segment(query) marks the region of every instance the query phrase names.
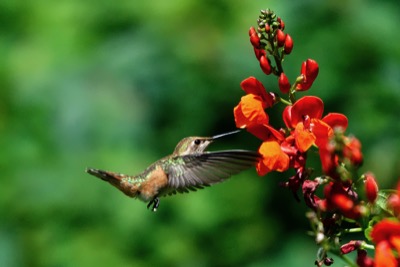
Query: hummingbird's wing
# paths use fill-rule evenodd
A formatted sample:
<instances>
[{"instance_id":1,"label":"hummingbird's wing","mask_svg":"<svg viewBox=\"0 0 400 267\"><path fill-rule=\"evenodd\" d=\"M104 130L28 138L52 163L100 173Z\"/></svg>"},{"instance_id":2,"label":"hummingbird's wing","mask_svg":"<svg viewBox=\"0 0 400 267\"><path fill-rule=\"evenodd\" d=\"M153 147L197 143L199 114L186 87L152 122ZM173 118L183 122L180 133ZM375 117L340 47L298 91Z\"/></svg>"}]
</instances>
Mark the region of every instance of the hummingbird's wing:
<instances>
[{"instance_id":1,"label":"hummingbird's wing","mask_svg":"<svg viewBox=\"0 0 400 267\"><path fill-rule=\"evenodd\" d=\"M168 184L171 189L175 189L170 193L183 192L188 192L188 190L194 190L223 181L231 176L251 167L255 165L260 156L257 152L245 150L227 150L225 151L207 152L195 154L191 154L178 157L172 160L173 164L169 164L168 173Z\"/></svg>"}]
</instances>

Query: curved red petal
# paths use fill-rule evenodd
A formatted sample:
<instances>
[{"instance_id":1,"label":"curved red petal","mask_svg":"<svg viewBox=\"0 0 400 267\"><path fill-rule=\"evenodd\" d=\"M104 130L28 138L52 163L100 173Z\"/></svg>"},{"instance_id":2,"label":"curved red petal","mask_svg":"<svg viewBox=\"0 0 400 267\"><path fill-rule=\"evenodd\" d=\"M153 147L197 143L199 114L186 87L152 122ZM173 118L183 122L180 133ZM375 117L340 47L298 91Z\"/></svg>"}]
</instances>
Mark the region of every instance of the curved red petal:
<instances>
[{"instance_id":1,"label":"curved red petal","mask_svg":"<svg viewBox=\"0 0 400 267\"><path fill-rule=\"evenodd\" d=\"M291 124L296 126L299 122L303 122L303 119L307 116L308 116L312 119L314 118L319 119L322 117L324 106L323 102L320 98L313 96L306 96L299 99L299 100L294 103L290 111L291 115Z\"/></svg>"},{"instance_id":2,"label":"curved red petal","mask_svg":"<svg viewBox=\"0 0 400 267\"><path fill-rule=\"evenodd\" d=\"M319 147L324 146L328 143L329 139L334 135L333 129L327 124L324 122L320 120L314 119L312 119L312 131L316 138L315 144Z\"/></svg>"},{"instance_id":3,"label":"curved red petal","mask_svg":"<svg viewBox=\"0 0 400 267\"><path fill-rule=\"evenodd\" d=\"M282 114L283 120L287 128L295 128L296 124L292 124L292 114L291 112L292 106L286 106Z\"/></svg>"},{"instance_id":4,"label":"curved red petal","mask_svg":"<svg viewBox=\"0 0 400 267\"><path fill-rule=\"evenodd\" d=\"M268 140L272 138L280 142L284 141L284 137L282 133L271 126L266 124L259 124L255 125L252 125L248 127L247 128L248 133L249 132L258 138L264 141Z\"/></svg>"},{"instance_id":5,"label":"curved red petal","mask_svg":"<svg viewBox=\"0 0 400 267\"><path fill-rule=\"evenodd\" d=\"M340 127L343 129L344 132L347 128L348 124L348 120L346 116L340 113L329 113L321 120L323 121L333 128Z\"/></svg>"},{"instance_id":6,"label":"curved red petal","mask_svg":"<svg viewBox=\"0 0 400 267\"><path fill-rule=\"evenodd\" d=\"M249 77L241 82L240 87L248 94L253 94L261 97L261 98L264 103L264 108L272 106L274 101L272 94L268 94L265 88L261 82L254 77Z\"/></svg>"},{"instance_id":7,"label":"curved red petal","mask_svg":"<svg viewBox=\"0 0 400 267\"><path fill-rule=\"evenodd\" d=\"M390 236L400 236L400 223L398 222L387 219L385 219L374 225L374 226L371 232L371 236L372 240L376 243L378 243L384 240L388 240Z\"/></svg>"},{"instance_id":8,"label":"curved red petal","mask_svg":"<svg viewBox=\"0 0 400 267\"><path fill-rule=\"evenodd\" d=\"M247 131L253 135L261 140L266 140L270 138L270 134L263 124L254 124L256 125L252 125L248 127L247 126Z\"/></svg>"}]
</instances>

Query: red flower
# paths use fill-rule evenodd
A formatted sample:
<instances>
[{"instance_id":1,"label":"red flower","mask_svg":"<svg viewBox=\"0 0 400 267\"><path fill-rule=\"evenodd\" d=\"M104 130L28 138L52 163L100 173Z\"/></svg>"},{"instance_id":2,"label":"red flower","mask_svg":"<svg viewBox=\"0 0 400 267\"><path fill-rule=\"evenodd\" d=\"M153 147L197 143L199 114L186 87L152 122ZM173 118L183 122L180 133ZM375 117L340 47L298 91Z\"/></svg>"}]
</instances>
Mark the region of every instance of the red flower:
<instances>
[{"instance_id":1,"label":"red flower","mask_svg":"<svg viewBox=\"0 0 400 267\"><path fill-rule=\"evenodd\" d=\"M324 106L322 101L320 98L312 96L305 96L297 101L291 106L286 107L283 113L283 118L285 123L289 129L294 129L293 134L295 138L296 145L301 152L305 152L314 144L318 146L322 145L326 145L327 141L333 134L333 130L330 124L334 122L347 126L347 119L343 114L331 113L322 119L323 110Z\"/></svg>"},{"instance_id":2,"label":"red flower","mask_svg":"<svg viewBox=\"0 0 400 267\"><path fill-rule=\"evenodd\" d=\"M387 219L385 219L374 225L374 226L371 232L371 237L374 243L376 243L375 262L375 267L397 267L400 262L398 256L400 252L400 222Z\"/></svg>"},{"instance_id":3,"label":"red flower","mask_svg":"<svg viewBox=\"0 0 400 267\"><path fill-rule=\"evenodd\" d=\"M296 88L299 91L304 91L309 89L312 85L317 76L319 71L319 67L316 61L312 60L313 59L308 59L308 60L302 63L301 71L302 79L303 77L302 82L297 85Z\"/></svg>"}]
</instances>

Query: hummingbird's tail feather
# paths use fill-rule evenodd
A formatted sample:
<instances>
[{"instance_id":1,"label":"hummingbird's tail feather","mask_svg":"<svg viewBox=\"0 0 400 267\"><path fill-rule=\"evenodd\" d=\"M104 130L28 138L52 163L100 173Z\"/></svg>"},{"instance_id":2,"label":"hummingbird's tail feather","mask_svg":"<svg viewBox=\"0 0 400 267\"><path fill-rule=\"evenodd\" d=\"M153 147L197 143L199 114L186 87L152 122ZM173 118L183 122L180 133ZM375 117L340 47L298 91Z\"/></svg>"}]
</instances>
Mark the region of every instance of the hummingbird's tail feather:
<instances>
[{"instance_id":1,"label":"hummingbird's tail feather","mask_svg":"<svg viewBox=\"0 0 400 267\"><path fill-rule=\"evenodd\" d=\"M112 184L113 185L118 186L120 183L122 178L126 177L126 175L118 173L106 171L101 170L92 168L87 168L86 171L88 173L99 178Z\"/></svg>"}]
</instances>

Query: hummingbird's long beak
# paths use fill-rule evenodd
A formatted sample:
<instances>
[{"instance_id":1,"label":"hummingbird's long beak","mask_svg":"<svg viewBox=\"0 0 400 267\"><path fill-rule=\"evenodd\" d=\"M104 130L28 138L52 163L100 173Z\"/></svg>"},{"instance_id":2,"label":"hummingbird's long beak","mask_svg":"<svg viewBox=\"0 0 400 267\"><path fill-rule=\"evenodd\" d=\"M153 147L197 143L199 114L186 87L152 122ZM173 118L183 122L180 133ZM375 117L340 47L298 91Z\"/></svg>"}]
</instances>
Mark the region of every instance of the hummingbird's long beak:
<instances>
[{"instance_id":1,"label":"hummingbird's long beak","mask_svg":"<svg viewBox=\"0 0 400 267\"><path fill-rule=\"evenodd\" d=\"M241 131L242 130L236 130L234 131L233 131L217 135L213 136L212 135L212 140L213 140L229 135L235 134Z\"/></svg>"}]
</instances>

